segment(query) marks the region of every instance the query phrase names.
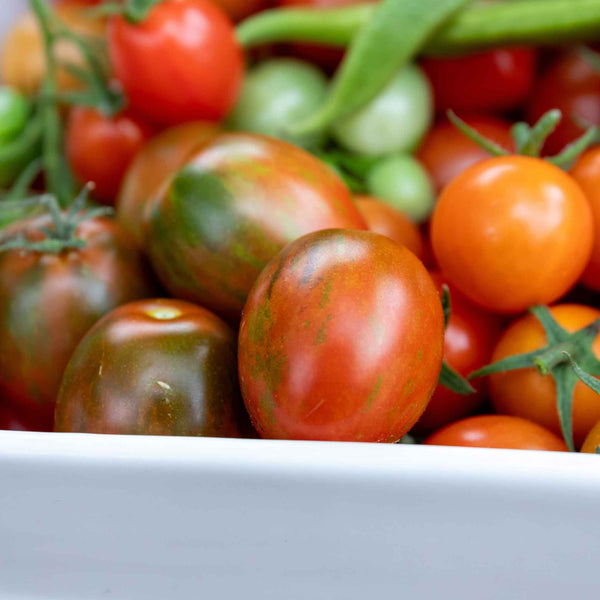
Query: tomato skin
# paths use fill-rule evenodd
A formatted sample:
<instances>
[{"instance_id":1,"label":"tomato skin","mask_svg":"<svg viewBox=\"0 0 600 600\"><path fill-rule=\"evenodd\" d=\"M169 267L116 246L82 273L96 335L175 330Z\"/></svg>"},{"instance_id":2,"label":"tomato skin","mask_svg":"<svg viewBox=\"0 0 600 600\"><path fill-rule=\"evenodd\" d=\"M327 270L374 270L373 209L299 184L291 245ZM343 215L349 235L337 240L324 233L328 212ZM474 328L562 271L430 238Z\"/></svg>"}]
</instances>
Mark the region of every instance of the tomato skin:
<instances>
[{"instance_id":1,"label":"tomato skin","mask_svg":"<svg viewBox=\"0 0 600 600\"><path fill-rule=\"evenodd\" d=\"M472 372L488 364L500 333L500 321L497 316L487 312L474 305L465 297L449 285L451 298L451 315L445 332L444 343L444 360L461 375L466 377ZM437 386L422 416L414 427L414 432L420 434L429 433L466 416L481 404L486 396L487 388L484 381L479 380L473 383L477 393L469 395L461 395L451 391L441 385ZM441 273L436 271L430 273L440 295L442 291L442 284L450 284Z\"/></svg>"},{"instance_id":2,"label":"tomato skin","mask_svg":"<svg viewBox=\"0 0 600 600\"><path fill-rule=\"evenodd\" d=\"M582 190L569 175L543 160L521 156L507 156L489 159L471 167L459 175L443 190L433 215L431 233L433 249L441 269L455 286L472 301L489 310L501 313L519 313L536 304L549 304L564 295L578 280L590 257L593 241L593 226L591 210Z\"/></svg>"},{"instance_id":3,"label":"tomato skin","mask_svg":"<svg viewBox=\"0 0 600 600\"><path fill-rule=\"evenodd\" d=\"M147 212L146 247L155 270L170 293L176 297L197 302L229 320L238 321L249 290L264 266L288 243L306 233L320 229L339 227L366 229L366 225L343 182L322 162L299 148L279 140L255 134L234 133L220 136L192 159L151 203Z\"/></svg>"},{"instance_id":4,"label":"tomato skin","mask_svg":"<svg viewBox=\"0 0 600 600\"><path fill-rule=\"evenodd\" d=\"M502 415L480 415L454 422L433 434L422 443L429 445L452 446L549 451L569 451L563 440L551 432L537 424L522 418Z\"/></svg>"},{"instance_id":5,"label":"tomato skin","mask_svg":"<svg viewBox=\"0 0 600 600\"><path fill-rule=\"evenodd\" d=\"M355 202L367 225L368 230L386 236L401 245L405 246L421 260L424 255L423 239L419 229L405 216L399 211L377 198L363 195L355 197Z\"/></svg>"},{"instance_id":6,"label":"tomato skin","mask_svg":"<svg viewBox=\"0 0 600 600\"><path fill-rule=\"evenodd\" d=\"M144 240L143 219L144 207L167 179L182 166L195 153L204 147L218 135L219 129L215 124L206 122L191 122L166 129L148 141L135 157L124 175L116 206L116 217L121 226L132 235L137 243L142 247Z\"/></svg>"},{"instance_id":7,"label":"tomato skin","mask_svg":"<svg viewBox=\"0 0 600 600\"><path fill-rule=\"evenodd\" d=\"M600 420L590 431L585 440L581 448L581 452L586 453L594 453L595 455L597 449L600 445Z\"/></svg>"},{"instance_id":8,"label":"tomato skin","mask_svg":"<svg viewBox=\"0 0 600 600\"><path fill-rule=\"evenodd\" d=\"M490 375L490 396L496 412L522 417L538 423L558 435L562 436L557 409L555 384L551 376L544 377L532 368ZM493 363L508 356L529 352L543 347L546 343L546 337L540 322L532 315L527 315L512 324L502 335L494 351L492 358ZM587 434L600 418L600 397L583 383L578 381L575 388L573 404L573 430L576 447L581 446ZM551 313L560 325L569 331L575 331L587 325L600 316L600 311L588 306L572 304L562 304L551 307ZM595 341L593 347L594 355L600 359L600 335Z\"/></svg>"},{"instance_id":9,"label":"tomato skin","mask_svg":"<svg viewBox=\"0 0 600 600\"><path fill-rule=\"evenodd\" d=\"M423 411L437 380L441 366L443 335L443 319L439 297L429 276L422 264L410 251L385 237L371 232L333 229L311 233L291 243L269 263L256 282L245 306L239 336L239 371L244 401L257 431L264 438L384 442L395 442L407 432Z\"/></svg>"},{"instance_id":10,"label":"tomato skin","mask_svg":"<svg viewBox=\"0 0 600 600\"><path fill-rule=\"evenodd\" d=\"M110 56L117 79L121 82L132 109L163 125L173 125L194 120L218 121L228 113L236 100L243 72L243 58L231 23L221 10L208 0L166 0L152 7L145 21L133 25L123 17L113 17L108 24L108 41Z\"/></svg>"},{"instance_id":11,"label":"tomato skin","mask_svg":"<svg viewBox=\"0 0 600 600\"><path fill-rule=\"evenodd\" d=\"M241 20L267 7L269 0L214 0L215 3L236 22Z\"/></svg>"},{"instance_id":12,"label":"tomato skin","mask_svg":"<svg viewBox=\"0 0 600 600\"><path fill-rule=\"evenodd\" d=\"M122 114L115 117L107 117L95 109L86 107L75 107L70 113L66 131L66 151L71 168L79 181L83 184L93 182L95 186L93 196L105 204L114 204L124 175L130 163L144 144L151 136L153 131L151 126L138 117L130 114Z\"/></svg>"},{"instance_id":13,"label":"tomato skin","mask_svg":"<svg viewBox=\"0 0 600 600\"><path fill-rule=\"evenodd\" d=\"M18 250L0 252L0 396L29 412L44 417L52 414L63 371L74 349L87 330L100 318L119 304L155 294L154 283L132 241L113 221L106 219L94 219L80 223L75 235L86 241L85 248L52 254ZM44 239L38 227L51 225L48 218L42 217L13 228L11 235L21 230L29 240Z\"/></svg>"},{"instance_id":14,"label":"tomato skin","mask_svg":"<svg viewBox=\"0 0 600 600\"><path fill-rule=\"evenodd\" d=\"M575 52L570 52L560 57L539 79L533 91L527 113L528 121L534 124L547 110L560 109L563 117L557 128L548 138L544 146L544 152L548 154L557 154L569 143L582 135L583 129L577 122L600 125L600 77L594 69Z\"/></svg>"},{"instance_id":15,"label":"tomato skin","mask_svg":"<svg viewBox=\"0 0 600 600\"><path fill-rule=\"evenodd\" d=\"M466 136L451 123L445 119L437 122L427 135L420 146L416 155L429 172L438 193L453 179L468 167L489 158L490 154ZM514 152L514 144L510 132L511 123L496 117L485 115L460 115L464 121L484 136L500 145L510 152Z\"/></svg>"},{"instance_id":16,"label":"tomato skin","mask_svg":"<svg viewBox=\"0 0 600 600\"><path fill-rule=\"evenodd\" d=\"M505 111L522 105L528 98L532 88L535 73L536 53L533 48L497 48L474 54L449 58L427 58L422 61L422 65L431 82L434 92L436 111L443 112L449 109L457 111Z\"/></svg>"},{"instance_id":17,"label":"tomato skin","mask_svg":"<svg viewBox=\"0 0 600 600\"><path fill-rule=\"evenodd\" d=\"M215 315L198 306L177 300L139 300L119 307L103 318L86 334L73 355L65 372L57 402L55 420L55 431L94 433L238 437L248 420L240 397L236 365L236 341L234 332Z\"/></svg>"},{"instance_id":18,"label":"tomato skin","mask_svg":"<svg viewBox=\"0 0 600 600\"><path fill-rule=\"evenodd\" d=\"M49 417L47 418L38 418L36 414L32 419L31 415L21 413L13 406L0 401L0 430L21 431L49 432L53 430L53 419Z\"/></svg>"},{"instance_id":19,"label":"tomato skin","mask_svg":"<svg viewBox=\"0 0 600 600\"><path fill-rule=\"evenodd\" d=\"M582 276L582 283L588 287L596 291L600 291L600 147L596 146L582 155L571 170L571 174L581 187L586 195L592 211L594 226L594 242L590 260Z\"/></svg>"}]
</instances>

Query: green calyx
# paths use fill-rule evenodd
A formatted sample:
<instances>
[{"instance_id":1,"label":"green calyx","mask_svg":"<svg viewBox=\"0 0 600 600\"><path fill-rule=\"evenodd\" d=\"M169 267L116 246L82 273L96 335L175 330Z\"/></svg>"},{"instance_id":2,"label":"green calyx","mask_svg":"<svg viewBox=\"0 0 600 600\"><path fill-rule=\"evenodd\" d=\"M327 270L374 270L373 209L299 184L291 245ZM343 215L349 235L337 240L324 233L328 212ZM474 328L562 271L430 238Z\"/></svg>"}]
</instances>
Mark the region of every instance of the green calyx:
<instances>
[{"instance_id":1,"label":"green calyx","mask_svg":"<svg viewBox=\"0 0 600 600\"><path fill-rule=\"evenodd\" d=\"M486 366L469 375L469 379L520 369L535 368L543 376L550 376L555 380L558 412L564 438L570 450L574 451L572 424L572 407L575 384L579 380L600 395L600 381L595 377L600 377L600 361L595 357L592 346L600 330L600 318L583 328L573 333L567 331L557 323L546 306L535 306L529 310L540 322L546 334L547 342L546 346L534 351L523 354L511 356Z\"/></svg>"},{"instance_id":2,"label":"green calyx","mask_svg":"<svg viewBox=\"0 0 600 600\"><path fill-rule=\"evenodd\" d=\"M122 15L131 23L136 24L145 20L152 8L164 0L125 0L125 2L118 3L116 2L105 2L98 7L88 12L95 16L111 16Z\"/></svg>"},{"instance_id":3,"label":"green calyx","mask_svg":"<svg viewBox=\"0 0 600 600\"><path fill-rule=\"evenodd\" d=\"M519 122L513 125L511 132L515 145L515 152L510 152L482 135L478 131L471 127L461 119L451 110L447 110L447 115L452 124L456 127L465 135L493 156L519 155L540 158L542 149L546 140L554 131L562 119L562 114L560 110L554 109L547 112L532 126L524 122ZM568 145L557 155L543 158L547 161L565 170L569 169L582 152L600 139L600 132L597 127L591 126L578 138Z\"/></svg>"}]
</instances>

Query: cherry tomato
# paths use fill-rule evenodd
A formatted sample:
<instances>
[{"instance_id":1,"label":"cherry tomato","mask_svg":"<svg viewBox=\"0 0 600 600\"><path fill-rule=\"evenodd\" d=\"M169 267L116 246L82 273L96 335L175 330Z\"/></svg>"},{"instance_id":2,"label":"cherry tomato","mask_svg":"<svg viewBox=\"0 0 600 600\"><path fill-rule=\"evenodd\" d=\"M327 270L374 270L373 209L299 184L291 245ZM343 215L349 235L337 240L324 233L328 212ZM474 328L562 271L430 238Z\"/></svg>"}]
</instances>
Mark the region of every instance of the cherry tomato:
<instances>
[{"instance_id":1,"label":"cherry tomato","mask_svg":"<svg viewBox=\"0 0 600 600\"><path fill-rule=\"evenodd\" d=\"M496 316L484 311L473 304L461 294L449 286L451 295L451 315L445 332L444 345L444 358L451 367L464 377L489 363L493 351L500 332L500 322ZM487 389L484 382L480 381L475 382L476 393L469 395L460 395L438 384L424 413L415 426L414 431L421 434L432 432L449 423L462 418L472 412L485 398ZM449 283L439 272L431 272L431 276L441 294L443 284Z\"/></svg>"},{"instance_id":2,"label":"cherry tomato","mask_svg":"<svg viewBox=\"0 0 600 600\"><path fill-rule=\"evenodd\" d=\"M227 114L235 102L241 82L243 67L242 54L231 23L221 10L208 0L165 0L152 8L144 21L134 24L119 16L110 19L108 29L109 50L116 77L122 84L132 109L161 124L175 124L198 119L218 121Z\"/></svg>"},{"instance_id":3,"label":"cherry tomato","mask_svg":"<svg viewBox=\"0 0 600 600\"><path fill-rule=\"evenodd\" d=\"M34 414L45 416L52 415L62 373L74 349L85 333L98 319L118 305L135 299L155 295L155 286L131 239L111 220L98 218L82 222L76 230L76 236L86 242L83 248L67 250L57 253L43 253L35 251L10 250L0 253L0 396ZM49 219L45 216L14 226L6 235L5 240L21 232L30 241L39 241L45 237L41 227L52 227Z\"/></svg>"},{"instance_id":4,"label":"cherry tomato","mask_svg":"<svg viewBox=\"0 0 600 600\"><path fill-rule=\"evenodd\" d=\"M23 414L23 411L20 412L17 407L4 402L0 402L0 430L23 431L49 432L53 430L53 419L49 417L44 419L36 418L31 418L31 415Z\"/></svg>"},{"instance_id":5,"label":"cherry tomato","mask_svg":"<svg viewBox=\"0 0 600 600\"><path fill-rule=\"evenodd\" d=\"M586 195L592 211L594 223L594 243L591 258L582 276L582 283L593 290L600 291L600 147L596 147L583 154L571 170L571 174L581 187Z\"/></svg>"},{"instance_id":6,"label":"cherry tomato","mask_svg":"<svg viewBox=\"0 0 600 600\"><path fill-rule=\"evenodd\" d=\"M535 73L536 53L532 48L496 48L483 52L459 57L445 58L427 58L422 61L422 65L433 86L436 110L444 112L448 109L459 111L505 111L522 105L528 98L532 88Z\"/></svg>"},{"instance_id":7,"label":"cherry tomato","mask_svg":"<svg viewBox=\"0 0 600 600\"><path fill-rule=\"evenodd\" d=\"M177 300L143 300L120 306L101 319L86 335L78 346L65 371L56 406L55 427L58 431L96 433L238 437L248 421L239 392L236 361L236 337L233 331L217 317L203 308Z\"/></svg>"},{"instance_id":8,"label":"cherry tomato","mask_svg":"<svg viewBox=\"0 0 600 600\"><path fill-rule=\"evenodd\" d=\"M421 415L436 383L441 367L443 336L443 318L438 294L424 266L410 251L385 237L372 232L332 229L306 235L287 246L261 273L244 309L239 338L239 369L243 397L252 420L260 435L268 438L392 442L399 440Z\"/></svg>"},{"instance_id":9,"label":"cherry tomato","mask_svg":"<svg viewBox=\"0 0 600 600\"><path fill-rule=\"evenodd\" d=\"M421 260L424 254L422 235L418 228L403 214L379 199L368 196L355 196L355 202L370 231L381 234L406 247Z\"/></svg>"},{"instance_id":10,"label":"cherry tomato","mask_svg":"<svg viewBox=\"0 0 600 600\"><path fill-rule=\"evenodd\" d=\"M438 431L425 440L423 444L443 446L457 446L489 448L554 451L568 451L566 443L553 433L537 424L522 418L500 415L480 415L455 422Z\"/></svg>"},{"instance_id":11,"label":"cherry tomato","mask_svg":"<svg viewBox=\"0 0 600 600\"><path fill-rule=\"evenodd\" d=\"M416 155L429 173L438 193L453 179L468 167L490 157L489 153L466 136L451 123L445 119L436 123L424 139ZM500 145L510 152L514 151L514 144L510 132L511 123L495 117L486 115L471 115L460 117L468 124L484 136Z\"/></svg>"},{"instance_id":12,"label":"cherry tomato","mask_svg":"<svg viewBox=\"0 0 600 600\"><path fill-rule=\"evenodd\" d=\"M142 148L133 160L125 174L117 203L117 218L121 226L131 234L139 245L143 245L144 238L142 214L149 199L157 192L161 185L193 155L209 143L219 132L218 127L212 123L202 122L192 122L167 129L154 137Z\"/></svg>"},{"instance_id":13,"label":"cherry tomato","mask_svg":"<svg viewBox=\"0 0 600 600\"><path fill-rule=\"evenodd\" d=\"M544 145L544 151L549 154L558 154L566 145L583 134L582 123L600 125L600 75L575 52L570 52L560 57L543 75L535 86L528 109L528 120L532 123L536 122L544 113L551 109L560 109L563 115L563 119Z\"/></svg>"},{"instance_id":14,"label":"cherry tomato","mask_svg":"<svg viewBox=\"0 0 600 600\"><path fill-rule=\"evenodd\" d=\"M82 184L91 182L95 184L93 193L94 197L106 204L114 204L124 175L130 163L152 134L152 128L139 117L126 113L110 118L92 108L84 107L75 107L70 114L66 132L66 149L69 162L74 173Z\"/></svg>"},{"instance_id":15,"label":"cherry tomato","mask_svg":"<svg viewBox=\"0 0 600 600\"><path fill-rule=\"evenodd\" d=\"M578 280L590 257L593 241L593 224L590 206L578 184L567 174L551 164L539 159L521 156L508 156L489 159L470 167L458 176L443 190L433 215L431 231L433 249L441 269L458 289L473 301L489 310L502 313L518 313L536 304L549 304L564 295Z\"/></svg>"},{"instance_id":16,"label":"cherry tomato","mask_svg":"<svg viewBox=\"0 0 600 600\"><path fill-rule=\"evenodd\" d=\"M256 12L266 8L269 3L269 0L214 0L214 2L236 22L241 20Z\"/></svg>"},{"instance_id":17,"label":"cherry tomato","mask_svg":"<svg viewBox=\"0 0 600 600\"><path fill-rule=\"evenodd\" d=\"M248 292L264 266L288 243L308 232L332 227L365 229L366 226L346 187L330 168L310 154L283 141L255 134L234 133L220 136L190 160L151 203L146 213L146 246L153 265L162 282L173 296L197 302L232 321L238 321Z\"/></svg>"},{"instance_id":18,"label":"cherry tomato","mask_svg":"<svg viewBox=\"0 0 600 600\"><path fill-rule=\"evenodd\" d=\"M597 453L597 448L600 447L600 420L590 431L585 440L581 448L581 452L588 453Z\"/></svg>"},{"instance_id":19,"label":"cherry tomato","mask_svg":"<svg viewBox=\"0 0 600 600\"><path fill-rule=\"evenodd\" d=\"M495 410L499 413L519 416L536 422L562 436L558 415L555 383L551 377L541 375L533 368L495 374L490 377L490 394ZM539 321L531 314L513 323L504 333L493 352L492 361L495 362L509 356L529 352L543 347L546 343L545 333ZM573 429L575 445L580 446L590 430L600 418L600 396L579 381L575 388L573 404ZM569 331L575 331L587 325L600 316L600 311L584 305L564 304L552 307L551 312L559 324ZM600 336L594 343L593 349L596 357L600 359Z\"/></svg>"}]
</instances>

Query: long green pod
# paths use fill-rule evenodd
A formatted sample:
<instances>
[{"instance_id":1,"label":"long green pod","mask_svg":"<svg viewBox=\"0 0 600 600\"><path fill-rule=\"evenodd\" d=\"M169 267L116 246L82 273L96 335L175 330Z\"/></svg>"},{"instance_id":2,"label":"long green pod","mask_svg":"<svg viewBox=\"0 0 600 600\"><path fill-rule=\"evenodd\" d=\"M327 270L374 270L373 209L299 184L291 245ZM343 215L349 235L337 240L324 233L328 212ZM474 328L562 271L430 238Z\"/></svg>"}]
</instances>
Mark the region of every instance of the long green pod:
<instances>
[{"instance_id":1,"label":"long green pod","mask_svg":"<svg viewBox=\"0 0 600 600\"><path fill-rule=\"evenodd\" d=\"M453 54L487 47L512 44L551 45L572 42L600 40L600 0L520 0L516 2L491 3L469 7L456 16L425 44L422 53L438 55ZM304 41L336 46L347 46L371 18L377 7L371 4L326 10L302 9L276 9L264 12L243 22L237 29L238 37L243 46L250 47L266 43L290 41ZM400 33L404 31L399 28L397 37L400 41Z\"/></svg>"},{"instance_id":2,"label":"long green pod","mask_svg":"<svg viewBox=\"0 0 600 600\"><path fill-rule=\"evenodd\" d=\"M412 58L437 29L471 0L382 0L350 46L349 51L334 79L330 93L321 108L311 116L291 128L294 133L305 134L322 130L337 119L349 114L365 105L386 85L399 68Z\"/></svg>"}]
</instances>

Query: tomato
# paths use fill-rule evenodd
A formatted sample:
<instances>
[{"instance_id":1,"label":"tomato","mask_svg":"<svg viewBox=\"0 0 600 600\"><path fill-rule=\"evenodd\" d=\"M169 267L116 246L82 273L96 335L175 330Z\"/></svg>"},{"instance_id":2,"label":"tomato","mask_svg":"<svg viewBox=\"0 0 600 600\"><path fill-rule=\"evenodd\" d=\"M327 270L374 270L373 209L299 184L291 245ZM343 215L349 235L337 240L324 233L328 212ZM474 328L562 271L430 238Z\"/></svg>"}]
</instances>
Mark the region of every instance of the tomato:
<instances>
[{"instance_id":1,"label":"tomato","mask_svg":"<svg viewBox=\"0 0 600 600\"><path fill-rule=\"evenodd\" d=\"M1 80L5 83L28 95L37 93L45 73L46 59L37 21L34 15L29 11L20 18L4 39L0 61ZM78 33L100 40L105 36L105 19L91 16L86 12L89 8L77 0L62 0L52 5L61 20ZM60 63L84 66L85 62L78 47L68 40L62 40L55 45L56 56ZM82 82L63 69L59 67L57 81L58 89L64 91L82 88Z\"/></svg>"},{"instance_id":2,"label":"tomato","mask_svg":"<svg viewBox=\"0 0 600 600\"><path fill-rule=\"evenodd\" d=\"M433 186L428 174L421 163L409 154L394 154L381 159L368 172L366 178L366 185L371 194L383 200L404 214L415 223L421 223L427 220L433 210L435 202L435 194Z\"/></svg>"},{"instance_id":3,"label":"tomato","mask_svg":"<svg viewBox=\"0 0 600 600\"><path fill-rule=\"evenodd\" d=\"M594 226L594 242L590 260L582 276L582 283L593 290L600 291L600 147L596 146L582 155L571 170L571 174L581 187L586 195L592 211Z\"/></svg>"},{"instance_id":4,"label":"tomato","mask_svg":"<svg viewBox=\"0 0 600 600\"><path fill-rule=\"evenodd\" d=\"M121 82L132 109L161 124L177 124L192 120L218 121L228 113L236 100L243 72L243 58L231 22L210 0L165 0L152 8L144 21L134 24L121 17L114 17L109 21L108 32L109 51L117 79Z\"/></svg>"},{"instance_id":5,"label":"tomato","mask_svg":"<svg viewBox=\"0 0 600 600\"><path fill-rule=\"evenodd\" d=\"M423 444L442 446L457 446L489 448L554 451L568 451L565 442L551 432L537 424L522 418L500 415L480 415L455 422L438 431L425 440Z\"/></svg>"},{"instance_id":6,"label":"tomato","mask_svg":"<svg viewBox=\"0 0 600 600\"><path fill-rule=\"evenodd\" d=\"M308 232L332 227L364 229L366 226L345 185L324 163L299 148L282 141L254 134L223 134L194 156L151 203L146 214L146 246L153 265L162 282L173 296L196 302L233 321L238 321L249 290L265 265L288 243Z\"/></svg>"},{"instance_id":7,"label":"tomato","mask_svg":"<svg viewBox=\"0 0 600 600\"><path fill-rule=\"evenodd\" d=\"M454 179L442 192L433 215L431 231L433 249L441 269L458 289L473 301L489 310L502 313L518 313L536 304L549 304L564 295L577 281L589 260L593 241L593 226L591 209L580 187L570 176L551 164L539 159L521 156L508 156L489 159L470 167Z\"/></svg>"},{"instance_id":8,"label":"tomato","mask_svg":"<svg viewBox=\"0 0 600 600\"><path fill-rule=\"evenodd\" d=\"M528 98L533 85L536 63L536 51L531 48L514 47L516 48L498 48L464 56L447 58L427 58L422 61L422 66L431 82L434 92L436 110L444 112L448 109L459 111L505 111L522 105Z\"/></svg>"},{"instance_id":9,"label":"tomato","mask_svg":"<svg viewBox=\"0 0 600 600\"><path fill-rule=\"evenodd\" d=\"M561 436L561 430L558 416L555 383L551 377L540 375L534 367L490 375L490 394L495 410L500 413L518 416L534 421ZM492 358L493 363L511 355L533 351L546 345L546 335L539 321L531 314L515 322L504 332L495 349ZM579 381L575 388L573 404L573 428L575 445L579 447L590 430L600 418L600 396ZM600 316L600 311L584 305L564 304L552 307L551 312L558 323L568 331L575 331L587 325ZM594 342L593 349L595 357L600 358L600 337Z\"/></svg>"},{"instance_id":10,"label":"tomato","mask_svg":"<svg viewBox=\"0 0 600 600\"><path fill-rule=\"evenodd\" d=\"M53 430L53 419L49 418L44 419L36 418L31 419L31 416L18 411L16 407L0 401L0 430L48 432Z\"/></svg>"},{"instance_id":11,"label":"tomato","mask_svg":"<svg viewBox=\"0 0 600 600\"><path fill-rule=\"evenodd\" d=\"M254 13L259 11L267 7L269 0L214 0L215 3L223 10L235 21L239 21Z\"/></svg>"},{"instance_id":12,"label":"tomato","mask_svg":"<svg viewBox=\"0 0 600 600\"><path fill-rule=\"evenodd\" d=\"M124 176L117 203L117 221L132 235L141 247L144 239L142 214L149 199L156 193L162 184L194 154L210 142L219 132L218 127L212 123L202 122L191 122L182 125L169 128L152 138L138 153L131 163Z\"/></svg>"},{"instance_id":13,"label":"tomato","mask_svg":"<svg viewBox=\"0 0 600 600\"><path fill-rule=\"evenodd\" d=\"M588 453L596 453L599 446L600 448L600 420L590 431L585 440L581 448L581 452Z\"/></svg>"},{"instance_id":14,"label":"tomato","mask_svg":"<svg viewBox=\"0 0 600 600\"><path fill-rule=\"evenodd\" d=\"M433 117L433 108L430 86L423 72L415 65L410 64L405 66L375 98L361 109L336 121L332 129L332 135L340 146L355 153L372 156L381 156L396 152L411 151L420 141L430 127Z\"/></svg>"},{"instance_id":15,"label":"tomato","mask_svg":"<svg viewBox=\"0 0 600 600\"><path fill-rule=\"evenodd\" d=\"M29 101L21 94L9 86L0 86L0 144L3 145L15 139L22 133L26 126L31 113L31 106Z\"/></svg>"},{"instance_id":16,"label":"tomato","mask_svg":"<svg viewBox=\"0 0 600 600\"><path fill-rule=\"evenodd\" d=\"M233 130L260 133L287 140L304 147L316 147L324 136L319 133L306 136L295 136L289 133L288 127L310 115L322 105L327 95L328 86L326 78L320 70L309 63L289 58L277 58L262 62L247 73L242 91L235 108L229 119L229 124Z\"/></svg>"},{"instance_id":17,"label":"tomato","mask_svg":"<svg viewBox=\"0 0 600 600\"><path fill-rule=\"evenodd\" d=\"M92 108L84 107L75 107L70 114L66 132L66 149L69 162L74 173L81 183L93 182L95 186L93 191L94 197L106 204L114 204L122 180L128 166L144 144L152 136L152 128L139 117L126 113L110 118Z\"/></svg>"},{"instance_id":18,"label":"tomato","mask_svg":"<svg viewBox=\"0 0 600 600\"><path fill-rule=\"evenodd\" d=\"M158 299L133 302L116 308L97 323L81 341L67 366L56 405L55 431L115 434L130 434L238 437L248 421L239 392L236 362L236 337L233 331L217 317L205 309L183 301Z\"/></svg>"},{"instance_id":19,"label":"tomato","mask_svg":"<svg viewBox=\"0 0 600 600\"><path fill-rule=\"evenodd\" d=\"M62 373L74 349L85 333L98 319L118 305L135 299L155 295L154 285L132 241L112 220L98 218L81 222L75 234L87 244L81 249L64 250L59 253L44 253L35 251L13 250L0 252L0 396L34 414L45 416L52 414ZM14 236L21 231L29 241L44 239L41 227L52 227L49 218L44 216L16 225L6 236Z\"/></svg>"},{"instance_id":20,"label":"tomato","mask_svg":"<svg viewBox=\"0 0 600 600\"><path fill-rule=\"evenodd\" d=\"M549 154L557 154L569 143L581 135L584 131L581 124L600 124L600 77L593 67L584 60L575 52L570 52L563 55L544 73L535 86L528 109L528 121L533 124L546 112L551 109L560 109L563 115L563 119L544 145L544 151Z\"/></svg>"},{"instance_id":21,"label":"tomato","mask_svg":"<svg viewBox=\"0 0 600 600\"><path fill-rule=\"evenodd\" d=\"M437 122L424 139L416 155L419 160L428 171L438 193L453 179L468 167L490 157L489 153L465 135L450 122L445 119ZM510 131L511 123L496 117L485 115L470 115L460 117L469 125L485 137L495 142L510 152L514 152L514 144Z\"/></svg>"},{"instance_id":22,"label":"tomato","mask_svg":"<svg viewBox=\"0 0 600 600\"><path fill-rule=\"evenodd\" d=\"M252 420L260 435L267 438L383 442L395 442L405 434L423 412L440 373L443 338L443 318L439 296L424 266L410 251L385 237L372 232L332 229L309 234L288 245L261 273L244 309L239 338L239 370L243 397Z\"/></svg>"},{"instance_id":23,"label":"tomato","mask_svg":"<svg viewBox=\"0 0 600 600\"><path fill-rule=\"evenodd\" d=\"M488 364L500 332L500 323L497 317L475 306L461 294L449 286L451 298L451 315L445 332L444 345L444 358L449 365L462 376L466 377L472 372ZM469 395L460 395L442 386L438 385L424 413L415 426L414 431L421 434L434 431L449 423L465 417L481 404L486 395L485 381L475 381L476 393ZM448 283L441 273L432 271L431 275L440 293L443 285Z\"/></svg>"},{"instance_id":24,"label":"tomato","mask_svg":"<svg viewBox=\"0 0 600 600\"><path fill-rule=\"evenodd\" d=\"M406 247L421 260L424 254L422 235L418 228L405 216L400 212L379 199L368 196L357 196L354 200L370 231L381 234Z\"/></svg>"}]
</instances>

